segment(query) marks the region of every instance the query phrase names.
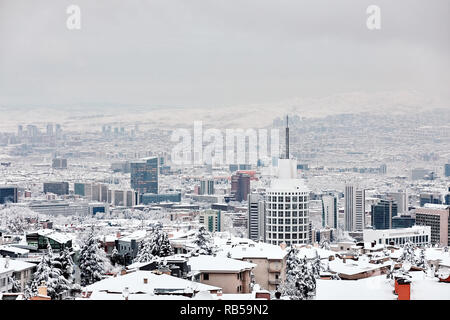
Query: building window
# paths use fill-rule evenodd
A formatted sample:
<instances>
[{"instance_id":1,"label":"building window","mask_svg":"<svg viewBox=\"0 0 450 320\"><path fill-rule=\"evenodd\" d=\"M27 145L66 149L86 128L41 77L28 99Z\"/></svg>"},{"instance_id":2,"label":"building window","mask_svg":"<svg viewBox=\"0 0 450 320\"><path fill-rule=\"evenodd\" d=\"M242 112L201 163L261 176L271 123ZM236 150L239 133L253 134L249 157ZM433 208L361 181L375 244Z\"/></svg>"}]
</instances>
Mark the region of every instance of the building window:
<instances>
[{"instance_id":1,"label":"building window","mask_svg":"<svg viewBox=\"0 0 450 320\"><path fill-rule=\"evenodd\" d=\"M203 280L209 280L209 274L208 273L204 273L203 278Z\"/></svg>"}]
</instances>

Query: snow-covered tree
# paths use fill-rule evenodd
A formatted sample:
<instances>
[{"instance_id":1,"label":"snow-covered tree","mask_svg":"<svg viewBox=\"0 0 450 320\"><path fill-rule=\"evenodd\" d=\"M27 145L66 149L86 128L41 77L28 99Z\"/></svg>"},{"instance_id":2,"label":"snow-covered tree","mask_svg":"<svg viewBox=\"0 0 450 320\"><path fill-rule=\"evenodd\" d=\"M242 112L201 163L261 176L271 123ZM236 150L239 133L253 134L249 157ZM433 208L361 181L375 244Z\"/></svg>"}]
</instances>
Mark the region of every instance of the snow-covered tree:
<instances>
[{"instance_id":1,"label":"snow-covered tree","mask_svg":"<svg viewBox=\"0 0 450 320\"><path fill-rule=\"evenodd\" d=\"M320 248L326 250L330 250L330 245L329 241L325 240L320 243Z\"/></svg>"},{"instance_id":2,"label":"snow-covered tree","mask_svg":"<svg viewBox=\"0 0 450 320\"><path fill-rule=\"evenodd\" d=\"M31 282L27 287L25 294L28 298L37 294L38 292L38 288L41 284L45 283L47 289L47 293L52 299L56 299L58 295L70 289L70 283L62 274L61 270L54 266L54 259L52 250L50 244L48 244L48 251L42 257L40 262L37 266L36 272L33 275Z\"/></svg>"},{"instance_id":3,"label":"snow-covered tree","mask_svg":"<svg viewBox=\"0 0 450 320\"><path fill-rule=\"evenodd\" d=\"M168 234L165 232L160 228L155 231L154 233L153 240L153 250L152 254L158 257L164 257L169 256L173 254L173 249L170 243L168 238Z\"/></svg>"},{"instance_id":4,"label":"snow-covered tree","mask_svg":"<svg viewBox=\"0 0 450 320\"><path fill-rule=\"evenodd\" d=\"M92 231L84 244L80 252L79 264L81 285L86 286L98 281L102 279L102 275L105 271L106 267L106 261L104 252L99 248L99 244L97 240L94 236Z\"/></svg>"},{"instance_id":5,"label":"snow-covered tree","mask_svg":"<svg viewBox=\"0 0 450 320\"><path fill-rule=\"evenodd\" d=\"M75 282L74 281L74 263L72 259L71 253L68 248L66 248L58 253L60 255L56 255L53 260L53 266L61 270L61 273L64 277L66 279L71 283Z\"/></svg>"},{"instance_id":6,"label":"snow-covered tree","mask_svg":"<svg viewBox=\"0 0 450 320\"><path fill-rule=\"evenodd\" d=\"M115 266L116 264L120 264L122 259L121 256L118 251L117 248L113 247L115 248L113 249L110 257L111 263Z\"/></svg>"},{"instance_id":7,"label":"snow-covered tree","mask_svg":"<svg viewBox=\"0 0 450 320\"><path fill-rule=\"evenodd\" d=\"M44 216L33 211L28 208L24 207L6 207L0 210L0 229L4 229L13 234L21 234L25 231L34 228L38 220L43 218ZM34 220L34 224L30 222Z\"/></svg>"},{"instance_id":8,"label":"snow-covered tree","mask_svg":"<svg viewBox=\"0 0 450 320\"><path fill-rule=\"evenodd\" d=\"M281 293L281 295L287 297L292 300L305 300L311 297L315 293L316 285L316 280L311 263L307 262L306 258L300 259L298 256L298 250L294 248L291 248L287 256L286 269L286 278L278 288Z\"/></svg>"},{"instance_id":9,"label":"snow-covered tree","mask_svg":"<svg viewBox=\"0 0 450 320\"><path fill-rule=\"evenodd\" d=\"M415 262L416 259L415 258L414 247L412 243L408 241L408 242L405 243L403 247L403 251L398 261L401 262L408 262L414 265L416 261Z\"/></svg>"},{"instance_id":10,"label":"snow-covered tree","mask_svg":"<svg viewBox=\"0 0 450 320\"><path fill-rule=\"evenodd\" d=\"M153 250L153 243L152 238L147 238L140 242L140 243L137 255L133 261L134 262L144 263L153 261L156 257L152 254Z\"/></svg>"},{"instance_id":11,"label":"snow-covered tree","mask_svg":"<svg viewBox=\"0 0 450 320\"><path fill-rule=\"evenodd\" d=\"M151 261L156 257L164 257L169 256L173 254L173 249L170 243L168 238L168 234L162 230L161 226L156 226L158 227L154 228L150 236L145 238L140 244L139 250L134 262L147 262Z\"/></svg>"},{"instance_id":12,"label":"snow-covered tree","mask_svg":"<svg viewBox=\"0 0 450 320\"><path fill-rule=\"evenodd\" d=\"M324 268L322 265L320 258L317 251L316 252L316 256L313 260L311 264L313 274L316 279L320 278L320 272L325 269Z\"/></svg>"},{"instance_id":13,"label":"snow-covered tree","mask_svg":"<svg viewBox=\"0 0 450 320\"><path fill-rule=\"evenodd\" d=\"M204 226L201 226L195 236L195 238L194 243L196 247L194 248L193 252L203 255L213 255L215 252L212 239L210 233L206 230Z\"/></svg>"},{"instance_id":14,"label":"snow-covered tree","mask_svg":"<svg viewBox=\"0 0 450 320\"><path fill-rule=\"evenodd\" d=\"M421 248L420 251L418 258L416 260L415 264L419 267L425 269L429 268L425 257L425 248Z\"/></svg>"},{"instance_id":15,"label":"snow-covered tree","mask_svg":"<svg viewBox=\"0 0 450 320\"><path fill-rule=\"evenodd\" d=\"M21 289L21 285L19 281L13 276L9 276L11 277L8 277L8 281L12 284L11 292L14 293L18 293L22 291Z\"/></svg>"}]
</instances>

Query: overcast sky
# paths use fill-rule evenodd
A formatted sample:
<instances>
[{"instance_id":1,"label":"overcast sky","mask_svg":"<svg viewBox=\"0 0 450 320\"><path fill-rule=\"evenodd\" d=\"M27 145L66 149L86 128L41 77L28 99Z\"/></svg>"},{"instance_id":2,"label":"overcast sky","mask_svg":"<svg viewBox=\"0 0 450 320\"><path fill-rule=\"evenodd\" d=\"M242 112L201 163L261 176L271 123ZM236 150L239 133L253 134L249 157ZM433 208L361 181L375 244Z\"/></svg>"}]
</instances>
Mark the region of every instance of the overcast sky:
<instances>
[{"instance_id":1,"label":"overcast sky","mask_svg":"<svg viewBox=\"0 0 450 320\"><path fill-rule=\"evenodd\" d=\"M325 96L341 92L416 91L448 102L450 78L450 1L446 0L351 0L70 0L0 0L0 106L133 106L222 106L252 103L267 103L303 96ZM371 31L366 28L366 9L371 3L381 6L381 30ZM76 3L81 9L81 30L67 30L66 25L66 7Z\"/></svg>"}]
</instances>

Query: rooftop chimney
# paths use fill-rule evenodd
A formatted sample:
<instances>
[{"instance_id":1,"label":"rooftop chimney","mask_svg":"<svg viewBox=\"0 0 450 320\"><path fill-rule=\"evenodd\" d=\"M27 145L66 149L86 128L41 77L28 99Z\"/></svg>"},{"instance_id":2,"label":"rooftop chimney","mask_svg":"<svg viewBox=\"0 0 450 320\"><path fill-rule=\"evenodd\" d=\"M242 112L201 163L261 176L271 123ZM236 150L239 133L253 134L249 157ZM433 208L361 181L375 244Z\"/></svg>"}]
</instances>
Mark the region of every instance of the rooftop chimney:
<instances>
[{"instance_id":1,"label":"rooftop chimney","mask_svg":"<svg viewBox=\"0 0 450 320\"><path fill-rule=\"evenodd\" d=\"M38 295L43 296L47 296L47 287L45 281L42 281L40 286L38 288Z\"/></svg>"}]
</instances>

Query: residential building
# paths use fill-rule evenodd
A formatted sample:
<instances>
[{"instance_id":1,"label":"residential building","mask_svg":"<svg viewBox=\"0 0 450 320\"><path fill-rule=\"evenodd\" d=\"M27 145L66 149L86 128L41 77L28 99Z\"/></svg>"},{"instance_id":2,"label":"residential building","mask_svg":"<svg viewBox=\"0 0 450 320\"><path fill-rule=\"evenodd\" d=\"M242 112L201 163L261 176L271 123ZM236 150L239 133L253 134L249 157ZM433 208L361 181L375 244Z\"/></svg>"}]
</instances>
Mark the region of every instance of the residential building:
<instances>
[{"instance_id":1,"label":"residential building","mask_svg":"<svg viewBox=\"0 0 450 320\"><path fill-rule=\"evenodd\" d=\"M219 210L205 210L199 213L199 223L205 227L209 232L221 232L222 230L221 211Z\"/></svg>"},{"instance_id":2,"label":"residential building","mask_svg":"<svg viewBox=\"0 0 450 320\"><path fill-rule=\"evenodd\" d=\"M251 289L250 285L252 280L251 275L252 270L257 266L256 264L224 257L199 255L201 256L191 257L188 262L192 273L195 274L199 282L208 285L222 288L222 292L226 294L231 294L250 293Z\"/></svg>"},{"instance_id":3,"label":"residential building","mask_svg":"<svg viewBox=\"0 0 450 320\"><path fill-rule=\"evenodd\" d=\"M231 258L245 261L256 264L252 272L254 276L255 283L259 284L264 290L275 291L280 283L285 279L286 274L286 259L288 251L281 248L280 246L263 243L255 243L257 244L239 245L233 246L229 251Z\"/></svg>"}]
</instances>

